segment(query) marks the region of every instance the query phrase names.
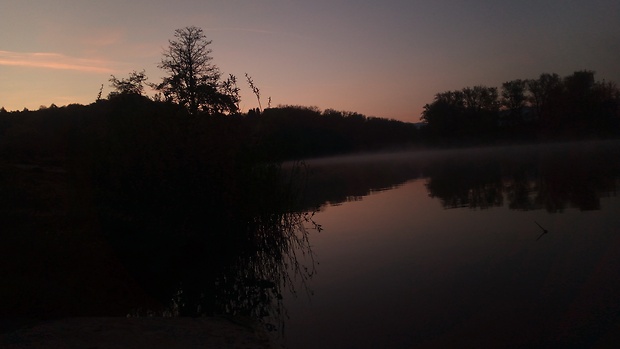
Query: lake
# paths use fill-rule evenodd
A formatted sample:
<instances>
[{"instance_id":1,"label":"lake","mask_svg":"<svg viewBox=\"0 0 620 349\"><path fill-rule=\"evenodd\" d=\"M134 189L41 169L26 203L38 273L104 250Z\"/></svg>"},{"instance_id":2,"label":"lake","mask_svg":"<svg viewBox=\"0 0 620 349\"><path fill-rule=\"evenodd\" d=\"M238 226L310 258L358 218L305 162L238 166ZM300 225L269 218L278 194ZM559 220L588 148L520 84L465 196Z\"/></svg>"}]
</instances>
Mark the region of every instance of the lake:
<instances>
[{"instance_id":1,"label":"lake","mask_svg":"<svg viewBox=\"0 0 620 349\"><path fill-rule=\"evenodd\" d=\"M530 347L605 347L620 340L620 205L617 193L620 176L620 144L616 142L597 142L530 146L523 146L348 157L309 161L308 205L318 207L313 219L323 230L310 232L308 252L314 257L304 263L311 264L314 274L305 284L305 291L283 299L287 313L282 341L289 348L345 348Z\"/></svg>"}]
</instances>

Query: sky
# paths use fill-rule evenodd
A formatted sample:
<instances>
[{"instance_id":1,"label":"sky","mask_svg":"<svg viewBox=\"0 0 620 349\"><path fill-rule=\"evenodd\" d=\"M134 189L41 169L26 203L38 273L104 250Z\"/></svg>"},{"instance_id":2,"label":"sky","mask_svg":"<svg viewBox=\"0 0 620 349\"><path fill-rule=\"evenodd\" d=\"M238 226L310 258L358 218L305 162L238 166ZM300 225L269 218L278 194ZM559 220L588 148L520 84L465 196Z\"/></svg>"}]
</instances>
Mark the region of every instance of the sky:
<instances>
[{"instance_id":1,"label":"sky","mask_svg":"<svg viewBox=\"0 0 620 349\"><path fill-rule=\"evenodd\" d=\"M620 1L614 0L471 0L467 1L365 0L105 0L0 0L0 105L8 110L37 109L43 105L89 104L95 101L102 84L104 98L111 90L109 77L126 78L130 72L145 70L150 82L159 82L165 73L156 67L176 29L191 26L201 27L211 43L213 62L225 75L234 74L242 85L242 111L259 106L243 75L248 72L261 92L262 103L265 107L270 96L273 105L298 105L357 112L367 115L417 122L425 104L432 102L435 93L477 85L500 87L503 82L537 77L542 73L557 73L562 77L583 69L596 71L596 79L620 82Z\"/></svg>"}]
</instances>

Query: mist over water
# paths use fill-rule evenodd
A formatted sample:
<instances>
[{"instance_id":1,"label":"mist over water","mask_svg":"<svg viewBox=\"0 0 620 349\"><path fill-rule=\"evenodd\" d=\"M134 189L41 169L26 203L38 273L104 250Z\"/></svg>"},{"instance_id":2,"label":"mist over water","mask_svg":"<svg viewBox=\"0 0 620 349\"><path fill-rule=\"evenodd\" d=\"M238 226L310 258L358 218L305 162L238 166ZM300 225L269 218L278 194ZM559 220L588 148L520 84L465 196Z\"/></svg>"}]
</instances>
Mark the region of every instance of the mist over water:
<instances>
[{"instance_id":1,"label":"mist over water","mask_svg":"<svg viewBox=\"0 0 620 349\"><path fill-rule=\"evenodd\" d=\"M566 205L576 205L583 209L596 208L596 197L616 190L616 177L620 172L618 161L620 144L616 141L592 141L582 142L440 150L419 150L408 152L367 154L306 160L310 173L306 198L309 206L322 205L319 201L327 195L329 204L362 197L371 192L397 187L410 180L425 178L429 196L438 198L446 208L464 206L475 208L484 208L488 205L501 206L507 201L512 208L525 210L545 207L550 210L560 210ZM499 201L493 203L475 202L482 199ZM339 198L328 198L339 193Z\"/></svg>"}]
</instances>

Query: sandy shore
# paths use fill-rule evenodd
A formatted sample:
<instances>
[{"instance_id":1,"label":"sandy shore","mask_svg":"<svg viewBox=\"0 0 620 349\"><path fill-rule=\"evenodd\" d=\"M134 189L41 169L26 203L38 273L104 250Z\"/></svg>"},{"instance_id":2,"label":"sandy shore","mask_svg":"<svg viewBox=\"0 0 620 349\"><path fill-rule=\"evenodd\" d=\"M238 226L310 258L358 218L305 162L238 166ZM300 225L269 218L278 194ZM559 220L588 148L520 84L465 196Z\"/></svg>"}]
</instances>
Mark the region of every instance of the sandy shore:
<instances>
[{"instance_id":1,"label":"sandy shore","mask_svg":"<svg viewBox=\"0 0 620 349\"><path fill-rule=\"evenodd\" d=\"M0 348L80 348L87 349L138 348L226 348L265 349L273 347L266 333L251 321L240 318L231 318L216 317L212 318L70 318L40 323L36 325L0 334Z\"/></svg>"}]
</instances>

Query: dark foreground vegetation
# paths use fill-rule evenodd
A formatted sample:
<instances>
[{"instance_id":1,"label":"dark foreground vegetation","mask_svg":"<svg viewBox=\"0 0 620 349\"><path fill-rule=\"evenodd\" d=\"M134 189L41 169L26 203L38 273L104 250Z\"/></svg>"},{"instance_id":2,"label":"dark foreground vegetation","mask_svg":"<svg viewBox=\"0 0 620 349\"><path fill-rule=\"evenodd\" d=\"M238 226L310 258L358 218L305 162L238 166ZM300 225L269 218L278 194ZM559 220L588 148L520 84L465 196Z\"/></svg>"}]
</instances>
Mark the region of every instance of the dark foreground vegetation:
<instances>
[{"instance_id":1,"label":"dark foreground vegetation","mask_svg":"<svg viewBox=\"0 0 620 349\"><path fill-rule=\"evenodd\" d=\"M27 113L9 114L3 121L0 175L0 213L3 223L3 265L8 282L3 294L2 316L124 315L139 308L176 315L227 313L256 314L262 307L273 306L281 287L280 280L290 265L288 254L294 248L304 247L304 228L312 225L304 214L294 209L305 180L300 167L285 171L278 165L264 160L257 149L253 149L248 129L234 119L213 118L209 119L189 118L185 110L175 105L151 101L141 96L124 96L86 106L71 106Z\"/></svg>"}]
</instances>

